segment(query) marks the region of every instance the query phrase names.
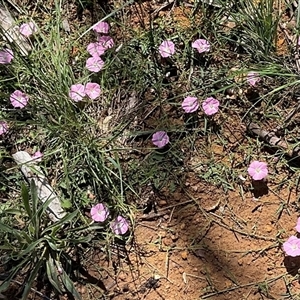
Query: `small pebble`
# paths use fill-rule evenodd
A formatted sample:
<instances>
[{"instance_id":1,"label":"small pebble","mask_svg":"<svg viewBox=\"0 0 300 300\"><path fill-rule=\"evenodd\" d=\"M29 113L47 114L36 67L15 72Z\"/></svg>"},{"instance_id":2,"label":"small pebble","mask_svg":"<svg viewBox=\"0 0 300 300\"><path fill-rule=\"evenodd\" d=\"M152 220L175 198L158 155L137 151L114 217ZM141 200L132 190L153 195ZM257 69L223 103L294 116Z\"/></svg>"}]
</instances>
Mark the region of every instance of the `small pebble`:
<instances>
[{"instance_id":1,"label":"small pebble","mask_svg":"<svg viewBox=\"0 0 300 300\"><path fill-rule=\"evenodd\" d=\"M158 203L159 206L163 206L167 205L167 201L163 200L160 200Z\"/></svg>"},{"instance_id":2,"label":"small pebble","mask_svg":"<svg viewBox=\"0 0 300 300\"><path fill-rule=\"evenodd\" d=\"M171 238L173 242L177 241L179 237L178 237L177 233L176 235L172 234L174 235L171 235Z\"/></svg>"},{"instance_id":3,"label":"small pebble","mask_svg":"<svg viewBox=\"0 0 300 300\"><path fill-rule=\"evenodd\" d=\"M164 245L166 246L170 246L174 243L173 242L171 238L165 238L163 241Z\"/></svg>"},{"instance_id":4,"label":"small pebble","mask_svg":"<svg viewBox=\"0 0 300 300\"><path fill-rule=\"evenodd\" d=\"M118 276L118 280L119 279L123 281L125 281L127 277L127 274L124 272L120 272Z\"/></svg>"},{"instance_id":5,"label":"small pebble","mask_svg":"<svg viewBox=\"0 0 300 300\"><path fill-rule=\"evenodd\" d=\"M188 252L186 251L182 251L181 254L181 258L184 260L186 260L188 256Z\"/></svg>"},{"instance_id":6,"label":"small pebble","mask_svg":"<svg viewBox=\"0 0 300 300\"><path fill-rule=\"evenodd\" d=\"M160 231L158 234L161 238L165 238L166 236L166 231Z\"/></svg>"}]
</instances>

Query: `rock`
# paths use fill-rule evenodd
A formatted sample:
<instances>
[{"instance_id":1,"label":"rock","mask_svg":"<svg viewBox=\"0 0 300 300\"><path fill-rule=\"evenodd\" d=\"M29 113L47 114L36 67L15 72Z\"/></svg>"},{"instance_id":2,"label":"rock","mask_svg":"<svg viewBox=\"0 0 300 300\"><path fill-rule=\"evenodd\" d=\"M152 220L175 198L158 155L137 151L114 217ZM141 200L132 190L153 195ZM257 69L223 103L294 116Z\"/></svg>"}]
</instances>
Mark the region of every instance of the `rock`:
<instances>
[{"instance_id":1,"label":"rock","mask_svg":"<svg viewBox=\"0 0 300 300\"><path fill-rule=\"evenodd\" d=\"M188 254L189 253L185 250L186 251L182 251L180 255L182 256L180 257L184 260L187 260Z\"/></svg>"},{"instance_id":2,"label":"rock","mask_svg":"<svg viewBox=\"0 0 300 300\"><path fill-rule=\"evenodd\" d=\"M119 279L123 281L125 281L127 278L127 274L124 272L120 272L118 276L118 280Z\"/></svg>"},{"instance_id":3,"label":"rock","mask_svg":"<svg viewBox=\"0 0 300 300\"><path fill-rule=\"evenodd\" d=\"M180 226L180 230L181 230L185 229L186 225L185 223L181 223Z\"/></svg>"},{"instance_id":4,"label":"rock","mask_svg":"<svg viewBox=\"0 0 300 300\"><path fill-rule=\"evenodd\" d=\"M165 231L160 231L158 234L161 238L165 238L166 236L166 232Z\"/></svg>"},{"instance_id":5,"label":"rock","mask_svg":"<svg viewBox=\"0 0 300 300\"><path fill-rule=\"evenodd\" d=\"M270 233L271 231L272 233L273 227L272 226L268 225L266 225L265 228L266 232Z\"/></svg>"},{"instance_id":6,"label":"rock","mask_svg":"<svg viewBox=\"0 0 300 300\"><path fill-rule=\"evenodd\" d=\"M158 206L161 206L159 207L167 205L167 201L163 200L161 200L158 202Z\"/></svg>"},{"instance_id":7,"label":"rock","mask_svg":"<svg viewBox=\"0 0 300 300\"><path fill-rule=\"evenodd\" d=\"M171 238L173 242L176 242L177 241L179 237L178 238L178 234L174 234L170 236L172 237Z\"/></svg>"},{"instance_id":8,"label":"rock","mask_svg":"<svg viewBox=\"0 0 300 300\"><path fill-rule=\"evenodd\" d=\"M170 247L173 243L172 239L170 238L165 238L164 240L163 238L163 243L165 246Z\"/></svg>"},{"instance_id":9,"label":"rock","mask_svg":"<svg viewBox=\"0 0 300 300\"><path fill-rule=\"evenodd\" d=\"M33 180L37 190L37 196L43 203L47 201L51 198L52 200L48 205L46 209L50 219L54 222L58 221L66 215L65 211L61 208L61 202L48 182L42 170L36 163L28 153L24 151L19 151L12 155L16 163L20 165L21 171L29 183Z\"/></svg>"}]
</instances>

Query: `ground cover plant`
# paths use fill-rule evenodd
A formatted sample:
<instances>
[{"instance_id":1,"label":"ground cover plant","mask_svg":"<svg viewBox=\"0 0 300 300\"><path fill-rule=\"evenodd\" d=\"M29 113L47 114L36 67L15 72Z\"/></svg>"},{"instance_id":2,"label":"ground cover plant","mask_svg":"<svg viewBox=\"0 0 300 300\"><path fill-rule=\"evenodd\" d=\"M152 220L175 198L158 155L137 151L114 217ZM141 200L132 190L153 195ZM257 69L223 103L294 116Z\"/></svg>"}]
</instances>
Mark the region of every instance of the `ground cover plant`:
<instances>
[{"instance_id":1,"label":"ground cover plant","mask_svg":"<svg viewBox=\"0 0 300 300\"><path fill-rule=\"evenodd\" d=\"M0 292L8 297L26 299L43 298L50 299L215 299L298 299L300 255L298 186L299 182L299 90L299 66L298 55L299 21L298 8L293 4L269 0L236 2L224 1L173 2L165 4L146 2L47 1L42 6L39 2L18 0L1 3L1 34L0 65L1 107L0 120L1 186L0 235L1 279ZM61 217L53 219L51 205L57 195L63 212ZM18 163L13 156L24 151L30 157L29 162ZM42 191L50 187L56 192L45 198ZM29 175L24 174L24 166L30 169Z\"/></svg>"}]
</instances>

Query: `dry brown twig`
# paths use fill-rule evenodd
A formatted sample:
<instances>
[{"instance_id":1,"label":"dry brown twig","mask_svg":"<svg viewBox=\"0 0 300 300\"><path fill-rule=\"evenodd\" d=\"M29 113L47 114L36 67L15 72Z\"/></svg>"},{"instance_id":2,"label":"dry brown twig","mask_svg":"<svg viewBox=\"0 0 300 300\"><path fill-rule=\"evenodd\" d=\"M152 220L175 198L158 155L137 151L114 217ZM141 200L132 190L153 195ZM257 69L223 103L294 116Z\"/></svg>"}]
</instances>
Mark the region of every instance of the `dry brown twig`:
<instances>
[{"instance_id":1,"label":"dry brown twig","mask_svg":"<svg viewBox=\"0 0 300 300\"><path fill-rule=\"evenodd\" d=\"M270 145L274 147L276 147L284 151L285 154L290 157L296 157L300 156L300 146L294 147L292 145L285 141L281 138L277 136L276 136L274 132L270 132L261 128L258 124L254 123L250 123L248 127L248 131L254 135L258 136L260 139L264 141Z\"/></svg>"}]
</instances>

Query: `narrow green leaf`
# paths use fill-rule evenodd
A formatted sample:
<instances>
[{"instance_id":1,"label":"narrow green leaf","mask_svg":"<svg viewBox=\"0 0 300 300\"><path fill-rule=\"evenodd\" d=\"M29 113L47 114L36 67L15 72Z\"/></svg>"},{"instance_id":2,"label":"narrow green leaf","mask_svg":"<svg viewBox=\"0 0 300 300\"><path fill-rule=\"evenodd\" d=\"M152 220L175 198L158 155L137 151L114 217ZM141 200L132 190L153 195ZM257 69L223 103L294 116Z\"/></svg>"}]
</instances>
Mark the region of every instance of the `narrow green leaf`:
<instances>
[{"instance_id":1,"label":"narrow green leaf","mask_svg":"<svg viewBox=\"0 0 300 300\"><path fill-rule=\"evenodd\" d=\"M55 228L58 226L60 227L65 224L69 222L78 214L78 210L75 210L75 211L71 213L67 213L66 216L65 216L61 219L53 224L49 226L44 230L43 235L46 232Z\"/></svg>"},{"instance_id":2,"label":"narrow green leaf","mask_svg":"<svg viewBox=\"0 0 300 300\"><path fill-rule=\"evenodd\" d=\"M32 212L30 207L29 198L30 200L28 188L25 184L22 184L21 189L22 200L26 211L30 219L32 218Z\"/></svg>"},{"instance_id":3,"label":"narrow green leaf","mask_svg":"<svg viewBox=\"0 0 300 300\"><path fill-rule=\"evenodd\" d=\"M42 238L38 240L34 242L33 242L24 250L20 252L20 256L22 256L27 255L27 254L32 252L36 247L38 245L44 241L46 239Z\"/></svg>"},{"instance_id":4,"label":"narrow green leaf","mask_svg":"<svg viewBox=\"0 0 300 300\"><path fill-rule=\"evenodd\" d=\"M12 232L17 231L7 225L3 223L0 222L0 231L11 233L14 233Z\"/></svg>"},{"instance_id":5,"label":"narrow green leaf","mask_svg":"<svg viewBox=\"0 0 300 300\"><path fill-rule=\"evenodd\" d=\"M75 288L74 284L73 283L69 277L64 270L61 276L62 281L65 287L75 298L76 299L80 300L82 299L81 297Z\"/></svg>"},{"instance_id":6,"label":"narrow green leaf","mask_svg":"<svg viewBox=\"0 0 300 300\"><path fill-rule=\"evenodd\" d=\"M37 214L38 204L37 188L33 180L32 180L30 184L30 188L32 204L32 217L31 221L35 229L35 235L37 239L39 235L40 224L40 220Z\"/></svg>"},{"instance_id":7,"label":"narrow green leaf","mask_svg":"<svg viewBox=\"0 0 300 300\"><path fill-rule=\"evenodd\" d=\"M57 272L58 272L53 262L53 258L52 257L48 257L50 258L46 261L46 270L48 278L53 287L60 293L62 293L59 280L58 279Z\"/></svg>"},{"instance_id":8,"label":"narrow green leaf","mask_svg":"<svg viewBox=\"0 0 300 300\"><path fill-rule=\"evenodd\" d=\"M30 292L32 286L42 265L44 262L42 258L40 258L33 269L30 273L30 275L27 281L26 282L22 296L22 300L26 300L28 299L28 295Z\"/></svg>"}]
</instances>

